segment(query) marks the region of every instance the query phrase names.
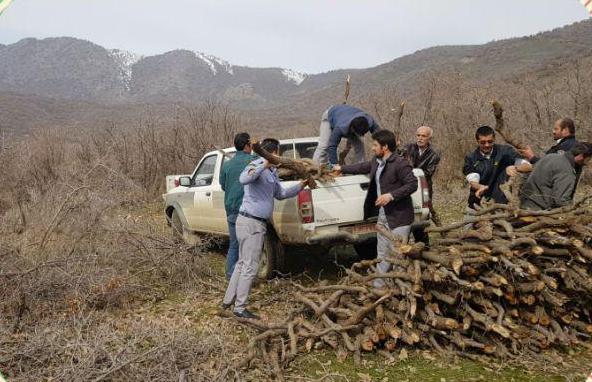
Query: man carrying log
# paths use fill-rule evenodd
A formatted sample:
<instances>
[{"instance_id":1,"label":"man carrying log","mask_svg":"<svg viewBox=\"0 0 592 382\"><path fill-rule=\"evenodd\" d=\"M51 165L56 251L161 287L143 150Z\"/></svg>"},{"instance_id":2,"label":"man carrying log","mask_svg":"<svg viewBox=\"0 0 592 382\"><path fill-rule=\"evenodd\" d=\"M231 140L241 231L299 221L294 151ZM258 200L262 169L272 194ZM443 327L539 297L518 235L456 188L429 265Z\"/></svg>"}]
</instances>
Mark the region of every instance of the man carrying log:
<instances>
[{"instance_id":1,"label":"man carrying log","mask_svg":"<svg viewBox=\"0 0 592 382\"><path fill-rule=\"evenodd\" d=\"M316 163L321 164L328 163L332 165L338 164L338 158L337 149L342 138L348 138L348 144L353 145L355 156L355 163L359 163L364 161L364 148L363 137L367 132L374 133L380 129L375 120L368 114L362 110L346 104L332 106L323 113L320 128L320 133L319 142L314 154L313 159Z\"/></svg>"},{"instance_id":2,"label":"man carrying log","mask_svg":"<svg viewBox=\"0 0 592 382\"><path fill-rule=\"evenodd\" d=\"M560 153L568 152L577 142L575 134L576 130L575 124L573 120L569 118L563 118L556 121L553 128L552 134L555 144L545 152L545 154ZM540 156L536 155L530 146L527 146L518 152L533 165L541 159Z\"/></svg>"},{"instance_id":3,"label":"man carrying log","mask_svg":"<svg viewBox=\"0 0 592 382\"><path fill-rule=\"evenodd\" d=\"M411 196L418 187L416 178L409 163L403 158L395 154L396 146L396 139L393 132L386 130L381 130L372 135L373 142L372 147L375 157L369 161L352 165L334 166L335 174L370 174L370 183L364 206L365 219L378 215L378 224L385 226L397 237L403 242L407 241L414 218L414 211ZM390 240L379 232L377 236L378 242L377 247L378 259L382 261L377 266L378 273L387 273L391 267L390 263L385 260L392 250L392 244ZM378 278L374 282L374 287L381 288L386 285L382 279Z\"/></svg>"},{"instance_id":4,"label":"man carrying log","mask_svg":"<svg viewBox=\"0 0 592 382\"><path fill-rule=\"evenodd\" d=\"M583 166L587 164L592 156L592 144L581 142L576 142L574 146L567 152L563 153L554 153L546 155L540 159L524 185L522 189L521 202L523 208L534 210L545 210L557 208L569 205L572 202L577 184L577 175Z\"/></svg>"},{"instance_id":5,"label":"man carrying log","mask_svg":"<svg viewBox=\"0 0 592 382\"><path fill-rule=\"evenodd\" d=\"M249 133L238 133L234 139L234 144L236 152L233 158L225 162L223 165L220 177L220 183L223 191L225 192L224 199L225 208L229 233L229 246L226 259L226 279L230 280L237 261L238 261L239 249L238 241L236 235L236 222L244 193L243 186L239 181L240 175L244 169L253 159Z\"/></svg>"},{"instance_id":6,"label":"man carrying log","mask_svg":"<svg viewBox=\"0 0 592 382\"><path fill-rule=\"evenodd\" d=\"M426 126L422 126L417 129L416 136L416 143L407 144L401 153L409 162L413 168L420 168L424 173L428 186L430 200L433 200L433 178L440 160L440 155L434 148L431 143L433 132L433 128ZM413 230L412 232L416 242L422 242L429 246L429 235L425 232L425 228L421 227ZM433 219L436 219L435 213L432 209Z\"/></svg>"},{"instance_id":7,"label":"man carrying log","mask_svg":"<svg viewBox=\"0 0 592 382\"><path fill-rule=\"evenodd\" d=\"M289 188L285 188L281 185L274 166L267 159L259 158L250 163L241 173L239 179L244 188L244 196L236 223L236 232L239 245L239 258L231 277L223 300L222 309L228 309L234 303L234 313L237 317L258 319L259 317L246 309L249 293L254 279L258 271L268 221L272 218L274 199L280 200L294 197L308 184L308 180L304 180ZM279 149L279 140L269 138L262 141L260 145L265 152L277 156Z\"/></svg>"},{"instance_id":8,"label":"man carrying log","mask_svg":"<svg viewBox=\"0 0 592 382\"><path fill-rule=\"evenodd\" d=\"M479 205L482 198L492 199L496 202L506 204L508 201L499 186L506 182L508 176L513 176L531 171L532 165L527 161L521 158L517 151L512 147L508 145L495 144L495 132L490 126L481 126L476 131L475 136L478 146L475 151L467 155L464 163L463 172L467 181L470 185L470 192L468 200L468 204L469 208L473 209L475 205Z\"/></svg>"}]
</instances>

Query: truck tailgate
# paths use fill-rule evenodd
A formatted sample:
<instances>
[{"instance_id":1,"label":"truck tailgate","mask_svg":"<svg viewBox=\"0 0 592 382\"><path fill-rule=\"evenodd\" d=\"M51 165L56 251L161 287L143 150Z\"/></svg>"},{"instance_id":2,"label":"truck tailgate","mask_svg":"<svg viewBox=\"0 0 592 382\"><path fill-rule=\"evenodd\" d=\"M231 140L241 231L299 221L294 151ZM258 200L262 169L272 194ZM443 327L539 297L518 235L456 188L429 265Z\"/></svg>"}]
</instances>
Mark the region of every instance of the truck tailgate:
<instances>
[{"instance_id":1,"label":"truck tailgate","mask_svg":"<svg viewBox=\"0 0 592 382\"><path fill-rule=\"evenodd\" d=\"M315 226L320 227L330 225L345 225L363 221L363 207L369 180L367 176L363 175L355 175L351 176L337 177L334 183L330 183L320 184L318 189L313 190L312 194L315 222Z\"/></svg>"}]
</instances>

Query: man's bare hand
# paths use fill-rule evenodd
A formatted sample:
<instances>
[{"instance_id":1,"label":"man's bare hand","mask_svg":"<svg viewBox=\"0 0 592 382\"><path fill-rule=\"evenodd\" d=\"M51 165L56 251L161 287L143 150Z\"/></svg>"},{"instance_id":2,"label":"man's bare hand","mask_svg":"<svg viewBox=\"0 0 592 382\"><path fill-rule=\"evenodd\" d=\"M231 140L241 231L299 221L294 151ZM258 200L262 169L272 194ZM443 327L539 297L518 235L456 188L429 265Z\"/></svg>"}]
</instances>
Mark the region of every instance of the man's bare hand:
<instances>
[{"instance_id":1,"label":"man's bare hand","mask_svg":"<svg viewBox=\"0 0 592 382\"><path fill-rule=\"evenodd\" d=\"M375 203L376 206L379 207L383 207L385 206L393 200L393 199L392 195L387 193L388 194L383 194L378 197Z\"/></svg>"},{"instance_id":2,"label":"man's bare hand","mask_svg":"<svg viewBox=\"0 0 592 382\"><path fill-rule=\"evenodd\" d=\"M342 174L342 169L340 165L337 165L333 166L331 174L333 176L341 176Z\"/></svg>"},{"instance_id":3,"label":"man's bare hand","mask_svg":"<svg viewBox=\"0 0 592 382\"><path fill-rule=\"evenodd\" d=\"M530 160L535 156L534 152L530 146L527 146L526 148L518 150L518 153L524 158L528 160Z\"/></svg>"},{"instance_id":4,"label":"man's bare hand","mask_svg":"<svg viewBox=\"0 0 592 382\"><path fill-rule=\"evenodd\" d=\"M516 167L517 166L508 166L506 169L506 174L511 177L517 176L519 173Z\"/></svg>"},{"instance_id":5,"label":"man's bare hand","mask_svg":"<svg viewBox=\"0 0 592 382\"><path fill-rule=\"evenodd\" d=\"M485 192L489 189L489 187L484 185L480 185L480 187L476 190L475 195L477 198L481 198Z\"/></svg>"}]
</instances>

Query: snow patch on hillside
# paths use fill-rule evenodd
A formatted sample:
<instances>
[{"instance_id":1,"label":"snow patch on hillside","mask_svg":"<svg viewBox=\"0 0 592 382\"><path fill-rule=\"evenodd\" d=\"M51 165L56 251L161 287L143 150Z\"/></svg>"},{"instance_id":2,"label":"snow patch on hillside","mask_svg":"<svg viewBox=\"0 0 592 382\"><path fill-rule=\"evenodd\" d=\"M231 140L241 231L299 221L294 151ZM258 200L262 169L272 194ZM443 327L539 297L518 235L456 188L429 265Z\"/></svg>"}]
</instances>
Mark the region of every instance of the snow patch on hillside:
<instances>
[{"instance_id":1,"label":"snow patch on hillside","mask_svg":"<svg viewBox=\"0 0 592 382\"><path fill-rule=\"evenodd\" d=\"M293 70L289 69L283 69L282 71L282 75L289 81L293 81L296 85L300 85L307 77L307 75L303 73L297 72Z\"/></svg>"},{"instance_id":2,"label":"snow patch on hillside","mask_svg":"<svg viewBox=\"0 0 592 382\"><path fill-rule=\"evenodd\" d=\"M228 62L218 57L200 52L194 52L196 57L206 63L209 67L211 71L214 75L217 75L220 68L231 75L234 74L232 65Z\"/></svg>"},{"instance_id":3,"label":"snow patch on hillside","mask_svg":"<svg viewBox=\"0 0 592 382\"><path fill-rule=\"evenodd\" d=\"M126 91L128 91L131 89L132 71L132 66L145 56L128 51L116 49L109 50L110 55L115 61L119 67L120 71L120 79L122 82Z\"/></svg>"}]
</instances>

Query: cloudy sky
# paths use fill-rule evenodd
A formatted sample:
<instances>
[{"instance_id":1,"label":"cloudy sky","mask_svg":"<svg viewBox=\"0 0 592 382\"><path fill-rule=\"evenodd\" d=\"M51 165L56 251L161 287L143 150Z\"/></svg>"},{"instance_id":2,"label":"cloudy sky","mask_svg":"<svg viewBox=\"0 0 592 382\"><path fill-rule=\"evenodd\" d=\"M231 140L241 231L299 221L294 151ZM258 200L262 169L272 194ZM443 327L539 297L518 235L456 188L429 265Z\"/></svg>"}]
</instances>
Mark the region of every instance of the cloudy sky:
<instances>
[{"instance_id":1,"label":"cloudy sky","mask_svg":"<svg viewBox=\"0 0 592 382\"><path fill-rule=\"evenodd\" d=\"M26 37L72 36L89 40L109 48L120 48L143 54L156 54L179 48L201 51L224 58L233 64L260 67L278 66L313 73L342 68L370 67L429 46L456 44L476 44L509 37L528 35L588 18L579 0L275 0L16 0L0 18L0 43L9 44Z\"/></svg>"}]
</instances>

